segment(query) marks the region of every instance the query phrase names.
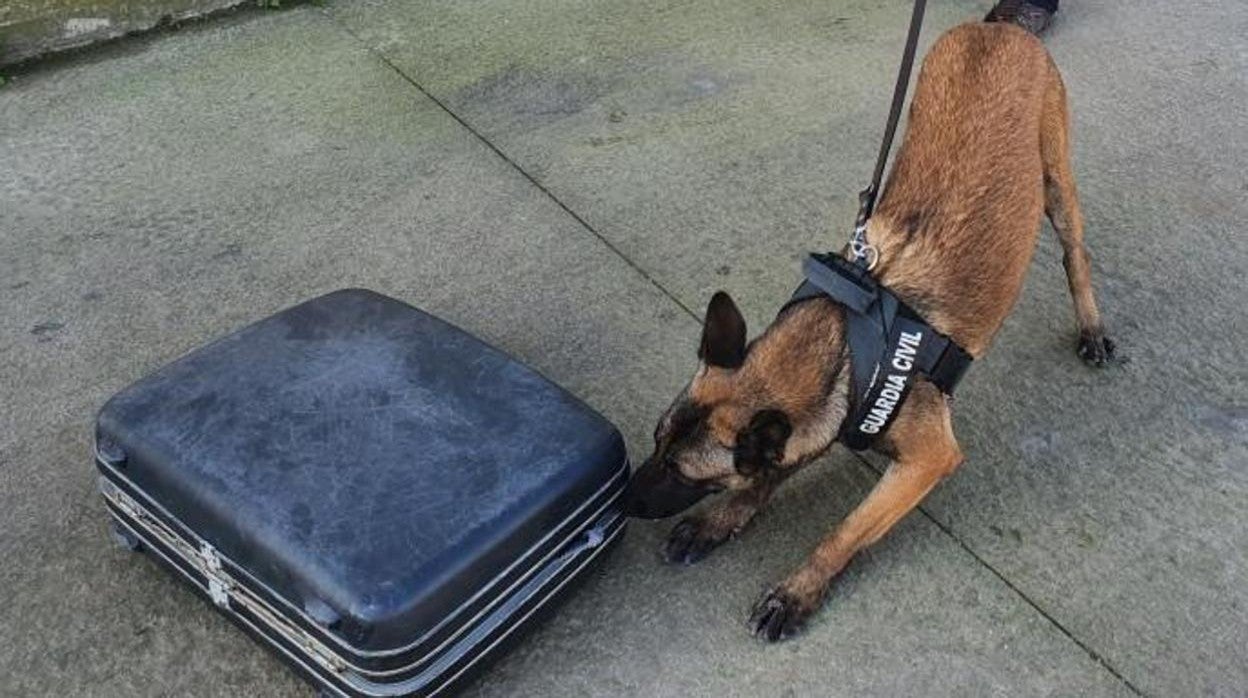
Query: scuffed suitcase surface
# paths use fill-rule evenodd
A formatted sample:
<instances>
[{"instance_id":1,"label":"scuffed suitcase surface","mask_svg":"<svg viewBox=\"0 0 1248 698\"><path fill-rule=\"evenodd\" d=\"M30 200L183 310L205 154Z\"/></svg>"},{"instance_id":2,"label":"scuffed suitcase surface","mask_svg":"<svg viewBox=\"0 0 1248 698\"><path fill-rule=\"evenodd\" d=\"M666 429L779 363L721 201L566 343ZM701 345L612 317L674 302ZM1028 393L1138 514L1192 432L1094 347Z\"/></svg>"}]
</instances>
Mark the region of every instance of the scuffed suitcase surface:
<instances>
[{"instance_id":1,"label":"scuffed suitcase surface","mask_svg":"<svg viewBox=\"0 0 1248 698\"><path fill-rule=\"evenodd\" d=\"M115 396L100 413L97 439L126 456L119 470L125 479L282 599L327 623L348 647L368 655L407 649L507 570L527 551L536 558L544 536L601 494L606 483L619 475L626 456L617 430L586 406L527 368L454 327L399 302L368 291L348 290L317 298L251 326L187 356Z\"/></svg>"}]
</instances>

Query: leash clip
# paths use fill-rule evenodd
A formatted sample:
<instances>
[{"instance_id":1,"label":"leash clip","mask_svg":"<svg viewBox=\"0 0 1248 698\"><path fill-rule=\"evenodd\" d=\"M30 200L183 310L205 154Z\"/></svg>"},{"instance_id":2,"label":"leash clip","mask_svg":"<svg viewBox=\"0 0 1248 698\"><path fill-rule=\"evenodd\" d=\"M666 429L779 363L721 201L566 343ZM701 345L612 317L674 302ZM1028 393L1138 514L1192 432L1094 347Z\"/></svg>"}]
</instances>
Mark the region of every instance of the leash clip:
<instances>
[{"instance_id":1,"label":"leash clip","mask_svg":"<svg viewBox=\"0 0 1248 698\"><path fill-rule=\"evenodd\" d=\"M849 245L854 262L862 264L869 271L873 271L879 259L879 250L868 242L865 235L865 226L856 228L851 238Z\"/></svg>"},{"instance_id":2,"label":"leash clip","mask_svg":"<svg viewBox=\"0 0 1248 698\"><path fill-rule=\"evenodd\" d=\"M866 234L867 223L873 211L876 195L876 187L872 185L861 191L859 196L860 207L854 229L849 242L849 246L854 262L861 264L870 272L874 269L879 259L879 251L867 241Z\"/></svg>"}]
</instances>

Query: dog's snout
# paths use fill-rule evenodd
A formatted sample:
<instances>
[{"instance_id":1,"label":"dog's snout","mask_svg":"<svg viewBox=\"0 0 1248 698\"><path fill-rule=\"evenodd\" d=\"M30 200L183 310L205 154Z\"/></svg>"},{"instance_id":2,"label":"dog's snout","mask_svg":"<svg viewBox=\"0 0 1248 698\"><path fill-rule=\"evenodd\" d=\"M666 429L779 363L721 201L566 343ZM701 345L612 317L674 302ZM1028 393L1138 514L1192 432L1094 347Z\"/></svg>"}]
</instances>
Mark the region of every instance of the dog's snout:
<instances>
[{"instance_id":1,"label":"dog's snout","mask_svg":"<svg viewBox=\"0 0 1248 698\"><path fill-rule=\"evenodd\" d=\"M673 468L660 460L650 458L637 470L627 487L624 496L624 512L627 516L645 519L660 519L672 516L692 506L712 491L712 488L687 483L676 477Z\"/></svg>"}]
</instances>

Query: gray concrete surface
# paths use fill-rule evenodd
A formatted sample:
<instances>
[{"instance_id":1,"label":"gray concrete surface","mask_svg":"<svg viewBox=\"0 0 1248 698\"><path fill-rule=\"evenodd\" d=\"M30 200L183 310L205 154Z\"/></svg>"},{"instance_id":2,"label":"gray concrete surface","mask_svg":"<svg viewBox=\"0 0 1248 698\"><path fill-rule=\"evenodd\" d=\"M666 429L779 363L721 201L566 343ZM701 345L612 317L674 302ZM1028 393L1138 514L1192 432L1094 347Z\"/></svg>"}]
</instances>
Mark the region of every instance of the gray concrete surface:
<instances>
[{"instance_id":1,"label":"gray concrete surface","mask_svg":"<svg viewBox=\"0 0 1248 698\"><path fill-rule=\"evenodd\" d=\"M645 451L654 418L691 371L698 310L716 287L733 291L757 329L790 291L801 252L839 244L875 147L907 9L905 2L523 3L391 2L346 2L236 18L49 62L18 74L0 93L0 457L0 695L303 695L308 690L271 657L146 560L111 549L87 456L92 412L117 388L218 334L325 289L362 284L421 305L510 350L598 407L622 427L633 451ZM828 606L801 640L772 647L753 642L743 625L751 599L792 565L872 485L875 467L838 450L795 479L743 538L692 569L669 569L656 560L665 525L635 525L624 546L564 608L465 692L490 696L674 695L1243 695L1248 692L1248 388L1238 354L1244 343L1245 192L1248 19L1232 2L1069 1L1048 43L1067 79L1076 120L1076 160L1104 312L1131 364L1096 374L1078 364L1056 245L1044 238L1025 295L992 352L965 381L955 419L968 464L839 580ZM925 41L987 4L962 1L932 7Z\"/></svg>"},{"instance_id":2,"label":"gray concrete surface","mask_svg":"<svg viewBox=\"0 0 1248 698\"><path fill-rule=\"evenodd\" d=\"M112 0L6 0L0 7L0 67L52 53L94 44L131 33L145 31L161 25L200 17L240 4L248 0L138 0L127 2Z\"/></svg>"}]
</instances>

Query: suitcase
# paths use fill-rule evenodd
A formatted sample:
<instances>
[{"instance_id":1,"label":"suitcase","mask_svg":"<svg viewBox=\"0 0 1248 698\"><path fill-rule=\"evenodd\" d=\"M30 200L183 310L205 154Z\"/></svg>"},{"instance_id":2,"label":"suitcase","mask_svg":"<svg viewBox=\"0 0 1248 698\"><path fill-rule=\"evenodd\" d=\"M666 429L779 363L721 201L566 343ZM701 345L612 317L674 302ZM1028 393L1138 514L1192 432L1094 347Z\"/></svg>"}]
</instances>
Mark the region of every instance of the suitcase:
<instances>
[{"instance_id":1,"label":"suitcase","mask_svg":"<svg viewBox=\"0 0 1248 698\"><path fill-rule=\"evenodd\" d=\"M100 484L118 541L163 563L320 689L323 696L429 696L445 694L578 578L622 535L621 496L629 467L619 431L593 410L519 362L443 321L383 295L355 289L335 292L300 304L199 349L110 398L97 417L95 451Z\"/></svg>"}]
</instances>

